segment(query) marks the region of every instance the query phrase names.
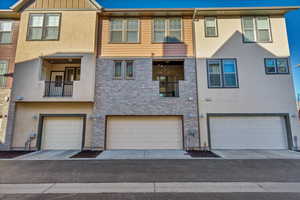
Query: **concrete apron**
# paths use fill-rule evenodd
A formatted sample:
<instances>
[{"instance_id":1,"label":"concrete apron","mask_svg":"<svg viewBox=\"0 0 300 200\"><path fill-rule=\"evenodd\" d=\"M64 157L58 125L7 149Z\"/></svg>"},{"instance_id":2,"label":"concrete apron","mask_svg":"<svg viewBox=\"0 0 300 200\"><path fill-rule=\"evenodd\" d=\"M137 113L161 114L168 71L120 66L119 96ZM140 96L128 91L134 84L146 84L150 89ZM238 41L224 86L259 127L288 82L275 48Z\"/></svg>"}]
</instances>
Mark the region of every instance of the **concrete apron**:
<instances>
[{"instance_id":1,"label":"concrete apron","mask_svg":"<svg viewBox=\"0 0 300 200\"><path fill-rule=\"evenodd\" d=\"M206 158L201 157L199 158L192 158L186 151L180 150L111 150L105 151L95 158L87 158L75 159L69 158L80 151L74 150L59 150L57 151L39 151L15 158L15 160L125 160L132 159L136 160L151 159L300 159L300 152L295 152L287 150L213 150L214 153L220 156L220 158L212 158L214 157Z\"/></svg>"},{"instance_id":2,"label":"concrete apron","mask_svg":"<svg viewBox=\"0 0 300 200\"><path fill-rule=\"evenodd\" d=\"M209 183L201 182L203 183L195 182L187 182L183 183L176 182L172 183L69 183L63 184L59 183L39 184L0 184L0 194L57 194L62 193L66 194L71 193L142 193L299 193L300 189L300 183L288 183L250 182L233 182L215 183L207 182Z\"/></svg>"}]
</instances>

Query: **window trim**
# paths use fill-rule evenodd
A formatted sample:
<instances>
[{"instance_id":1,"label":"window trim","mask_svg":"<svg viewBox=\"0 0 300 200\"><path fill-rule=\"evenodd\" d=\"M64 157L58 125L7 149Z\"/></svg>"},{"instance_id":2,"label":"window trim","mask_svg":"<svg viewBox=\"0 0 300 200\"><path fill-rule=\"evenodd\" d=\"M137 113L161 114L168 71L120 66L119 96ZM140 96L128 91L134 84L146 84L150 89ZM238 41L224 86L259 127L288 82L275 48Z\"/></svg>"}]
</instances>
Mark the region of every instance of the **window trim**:
<instances>
[{"instance_id":1,"label":"window trim","mask_svg":"<svg viewBox=\"0 0 300 200\"><path fill-rule=\"evenodd\" d=\"M182 16L172 16L168 17L162 16L156 16L158 17L153 17L151 21L152 21L152 30L151 32L152 36L151 38L152 44L165 44L163 43L172 44L179 44L184 43L184 21ZM167 41L160 42L156 41L155 40L154 36L155 32L154 23L155 25L154 20L158 18L161 18L165 20L166 20L165 29L165 37L168 37L169 35L170 30L169 25L169 19L172 18L180 18L181 22L181 36L180 41L173 42Z\"/></svg>"},{"instance_id":2,"label":"window trim","mask_svg":"<svg viewBox=\"0 0 300 200\"><path fill-rule=\"evenodd\" d=\"M141 21L139 17L110 17L108 21L109 21L109 44L140 44L141 42ZM137 42L131 42L125 41L125 39L127 35L127 27L124 25L129 23L127 23L128 19L137 19L138 23L138 25L137 32L138 30L137 37ZM112 26L111 28L112 20L115 19L121 19L122 21L122 42L113 42L112 39Z\"/></svg>"},{"instance_id":3,"label":"window trim","mask_svg":"<svg viewBox=\"0 0 300 200\"><path fill-rule=\"evenodd\" d=\"M275 58L264 58L264 62L265 74L268 75L289 75L290 73L290 59L286 57L277 57ZM278 72L278 60L280 59L285 59L287 62L287 72L281 73L283 72ZM272 59L276 61L275 64L276 64L275 67L276 72L267 72L267 60L270 60L268 59Z\"/></svg>"},{"instance_id":4,"label":"window trim","mask_svg":"<svg viewBox=\"0 0 300 200\"><path fill-rule=\"evenodd\" d=\"M11 31L10 32L6 31L1 31L0 29L0 32L9 33L10 33L10 42L8 43L2 43L0 40L0 45L8 45L13 44L13 35L14 21L12 20L4 20L6 19L2 20L1 18L0 23L3 22L10 22L11 24Z\"/></svg>"},{"instance_id":5,"label":"window trim","mask_svg":"<svg viewBox=\"0 0 300 200\"><path fill-rule=\"evenodd\" d=\"M219 37L218 22L218 20L217 16L205 16L204 19L204 27L205 37L208 38L215 38ZM209 18L215 18L215 22L216 26L215 29L216 27L216 34L215 36L211 36L207 35L206 27L207 29L206 23L206 19Z\"/></svg>"},{"instance_id":6,"label":"window trim","mask_svg":"<svg viewBox=\"0 0 300 200\"><path fill-rule=\"evenodd\" d=\"M238 68L238 63L236 58L213 58L211 59L206 59L206 63L207 67L206 66L207 74L207 85L209 89L239 89L239 85ZM236 74L235 72L236 78L236 86L232 87L228 86L224 86L224 73L223 64L225 60L234 60L235 64L235 66ZM216 87L212 86L211 87L209 76L209 61L213 61L214 60L220 62L221 66L221 86Z\"/></svg>"},{"instance_id":7,"label":"window trim","mask_svg":"<svg viewBox=\"0 0 300 200\"><path fill-rule=\"evenodd\" d=\"M61 27L62 13L29 13L27 27L27 32L26 41L59 41L60 39ZM45 39L46 25L46 17L44 17L48 15L59 15L59 22L58 31L58 35L57 39ZM30 31L31 25L30 27L31 17L34 15L43 15L43 22L42 31L42 35L41 39L30 39Z\"/></svg>"},{"instance_id":8,"label":"window trim","mask_svg":"<svg viewBox=\"0 0 300 200\"><path fill-rule=\"evenodd\" d=\"M245 16L241 16L241 24L243 39L243 43L251 43L249 44L256 43L273 43L273 38L272 29L271 20L269 15L243 15ZM268 19L269 28L269 32L270 40L268 41L258 41L257 36L258 36L257 19L259 17L267 17ZM245 36L244 24L243 19L245 17L253 17L254 26L254 30L255 29L253 33L254 33L254 41L246 41Z\"/></svg>"},{"instance_id":9,"label":"window trim","mask_svg":"<svg viewBox=\"0 0 300 200\"><path fill-rule=\"evenodd\" d=\"M0 90L1 88L4 89L8 87L8 77L4 75L8 74L10 69L9 68L9 60L2 59L4 60L0 60L1 63L5 63L6 65L6 73L2 75L0 75L1 76L2 76L7 79L5 81L5 86L1 86L0 84Z\"/></svg>"}]
</instances>

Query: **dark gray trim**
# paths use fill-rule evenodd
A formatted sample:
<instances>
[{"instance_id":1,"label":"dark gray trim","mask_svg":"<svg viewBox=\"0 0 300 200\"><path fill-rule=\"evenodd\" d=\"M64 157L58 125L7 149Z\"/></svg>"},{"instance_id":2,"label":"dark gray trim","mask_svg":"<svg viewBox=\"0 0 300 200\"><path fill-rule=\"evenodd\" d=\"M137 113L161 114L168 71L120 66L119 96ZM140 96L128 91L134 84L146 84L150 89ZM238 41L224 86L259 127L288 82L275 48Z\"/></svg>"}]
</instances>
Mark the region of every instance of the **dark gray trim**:
<instances>
[{"instance_id":1,"label":"dark gray trim","mask_svg":"<svg viewBox=\"0 0 300 200\"><path fill-rule=\"evenodd\" d=\"M218 17L216 16L205 16L204 19L204 27L205 37L208 38L215 38L219 37L218 22ZM215 18L216 22L216 35L214 36L208 36L207 34L206 27L207 29L206 24L206 18Z\"/></svg>"},{"instance_id":2,"label":"dark gray trim","mask_svg":"<svg viewBox=\"0 0 300 200\"><path fill-rule=\"evenodd\" d=\"M211 140L210 121L210 117L275 117L273 116L283 117L285 121L287 136L288 148L289 150L293 150L293 140L289 113L207 113L207 128L209 148L211 149L212 148L211 144Z\"/></svg>"},{"instance_id":3,"label":"dark gray trim","mask_svg":"<svg viewBox=\"0 0 300 200\"><path fill-rule=\"evenodd\" d=\"M264 62L265 72L266 75L286 75L290 74L290 62L289 58L285 57L279 57L275 58L264 58ZM279 73L278 70L278 59L286 59L287 61L288 66L287 67L287 72L283 73ZM276 72L273 73L267 72L267 62L265 62L269 59L274 59L276 61L275 65L276 63L275 68Z\"/></svg>"},{"instance_id":4,"label":"dark gray trim","mask_svg":"<svg viewBox=\"0 0 300 200\"><path fill-rule=\"evenodd\" d=\"M104 150L107 150L107 144L108 140L107 139L108 129L107 127L108 123L108 119L114 117L180 117L182 122L182 149L185 150L185 140L184 123L184 116L182 115L106 115L105 118L105 130L104 137L105 135L104 144Z\"/></svg>"},{"instance_id":5,"label":"dark gray trim","mask_svg":"<svg viewBox=\"0 0 300 200\"><path fill-rule=\"evenodd\" d=\"M44 118L47 117L79 117L83 119L83 123L82 138L82 142L81 151L84 148L85 142L86 127L86 123L87 115L85 114L40 114L39 118L38 131L37 140L37 144L36 146L38 150L41 150L42 146L43 130Z\"/></svg>"},{"instance_id":6,"label":"dark gray trim","mask_svg":"<svg viewBox=\"0 0 300 200\"><path fill-rule=\"evenodd\" d=\"M206 59L206 63L207 67L206 66L207 76L207 80L208 88L211 89L239 89L239 84L238 67L238 62L236 58L214 58L210 59ZM237 85L234 87L232 87L224 86L224 79L223 62L225 60L234 60L235 62L236 73L236 77ZM211 60L216 60L220 61L221 65L221 80L222 86L220 87L212 87L210 86L209 71L209 67L208 62Z\"/></svg>"}]
</instances>

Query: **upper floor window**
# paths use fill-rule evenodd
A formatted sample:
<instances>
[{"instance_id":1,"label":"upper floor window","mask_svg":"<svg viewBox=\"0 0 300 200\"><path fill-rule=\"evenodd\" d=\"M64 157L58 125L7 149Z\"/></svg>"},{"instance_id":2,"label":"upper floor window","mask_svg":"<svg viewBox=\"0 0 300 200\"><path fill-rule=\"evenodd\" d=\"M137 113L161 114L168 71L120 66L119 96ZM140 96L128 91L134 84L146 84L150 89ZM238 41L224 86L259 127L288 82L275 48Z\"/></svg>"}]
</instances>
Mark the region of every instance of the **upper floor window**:
<instances>
[{"instance_id":1,"label":"upper floor window","mask_svg":"<svg viewBox=\"0 0 300 200\"><path fill-rule=\"evenodd\" d=\"M12 42L12 22L6 21L0 21L0 44L8 44Z\"/></svg>"},{"instance_id":2,"label":"upper floor window","mask_svg":"<svg viewBox=\"0 0 300 200\"><path fill-rule=\"evenodd\" d=\"M139 20L135 18L112 18L111 21L111 26L110 31L111 29L110 37L110 41L113 43L138 43L139 41Z\"/></svg>"},{"instance_id":3,"label":"upper floor window","mask_svg":"<svg viewBox=\"0 0 300 200\"><path fill-rule=\"evenodd\" d=\"M211 88L237 88L238 86L238 77L237 73L236 60L234 59L215 59L211 60L208 60L207 64L208 78L208 87Z\"/></svg>"},{"instance_id":4,"label":"upper floor window","mask_svg":"<svg viewBox=\"0 0 300 200\"><path fill-rule=\"evenodd\" d=\"M5 88L6 86L7 81L7 77L5 75L7 74L8 70L8 62L6 61L0 60L0 88Z\"/></svg>"},{"instance_id":5,"label":"upper floor window","mask_svg":"<svg viewBox=\"0 0 300 200\"><path fill-rule=\"evenodd\" d=\"M205 37L217 37L218 35L217 19L216 17L205 17L204 22L205 20Z\"/></svg>"},{"instance_id":6,"label":"upper floor window","mask_svg":"<svg viewBox=\"0 0 300 200\"><path fill-rule=\"evenodd\" d=\"M45 40L43 41L50 40L58 40L59 38L60 26L60 22L61 14L50 13L48 14L30 14L29 21L28 32L27 39L30 40L40 40L38 41Z\"/></svg>"},{"instance_id":7,"label":"upper floor window","mask_svg":"<svg viewBox=\"0 0 300 200\"><path fill-rule=\"evenodd\" d=\"M173 17L169 18L155 18L153 24L153 42L165 42L172 43L181 42L182 40L182 21L180 17Z\"/></svg>"},{"instance_id":8,"label":"upper floor window","mask_svg":"<svg viewBox=\"0 0 300 200\"><path fill-rule=\"evenodd\" d=\"M244 16L246 17L242 17L242 24L243 28L244 42L270 42L272 41L271 34L270 22L269 17L265 16L259 16L255 17L251 16Z\"/></svg>"},{"instance_id":9,"label":"upper floor window","mask_svg":"<svg viewBox=\"0 0 300 200\"><path fill-rule=\"evenodd\" d=\"M289 63L287 58L276 58L278 59L272 58L267 58L269 59L265 59L265 68L266 74L288 74L289 72Z\"/></svg>"}]
</instances>

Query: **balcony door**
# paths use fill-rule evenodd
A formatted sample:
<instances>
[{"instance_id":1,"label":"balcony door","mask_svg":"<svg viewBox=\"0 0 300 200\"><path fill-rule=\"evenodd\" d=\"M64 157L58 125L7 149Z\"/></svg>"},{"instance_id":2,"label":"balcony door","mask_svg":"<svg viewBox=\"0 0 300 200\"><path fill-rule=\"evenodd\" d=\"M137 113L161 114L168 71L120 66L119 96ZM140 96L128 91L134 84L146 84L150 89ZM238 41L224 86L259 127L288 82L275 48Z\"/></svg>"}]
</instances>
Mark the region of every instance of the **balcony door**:
<instances>
[{"instance_id":1,"label":"balcony door","mask_svg":"<svg viewBox=\"0 0 300 200\"><path fill-rule=\"evenodd\" d=\"M63 96L64 88L64 82L65 72L63 71L52 71L51 74L50 86L49 93L50 91L50 96Z\"/></svg>"}]
</instances>

